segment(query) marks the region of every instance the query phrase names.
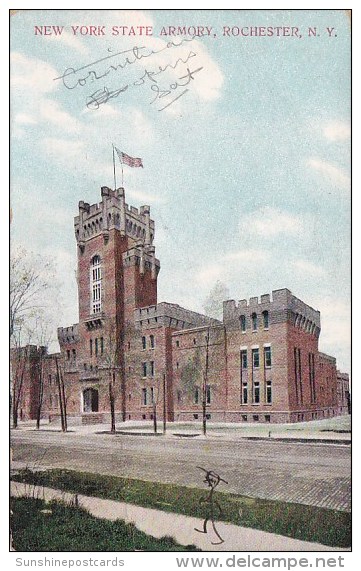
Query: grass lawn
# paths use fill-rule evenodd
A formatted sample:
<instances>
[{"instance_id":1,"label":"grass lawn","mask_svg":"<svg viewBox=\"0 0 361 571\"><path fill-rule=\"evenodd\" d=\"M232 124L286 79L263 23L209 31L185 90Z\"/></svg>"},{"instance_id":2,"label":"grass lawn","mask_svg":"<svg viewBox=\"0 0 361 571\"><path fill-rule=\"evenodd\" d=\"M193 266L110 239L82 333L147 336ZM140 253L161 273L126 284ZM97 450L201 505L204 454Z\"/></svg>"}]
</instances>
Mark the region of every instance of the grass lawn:
<instances>
[{"instance_id":1,"label":"grass lawn","mask_svg":"<svg viewBox=\"0 0 361 571\"><path fill-rule=\"evenodd\" d=\"M294 538L336 547L351 547L351 513L344 512L317 507L256 498L251 498L230 493L216 492L215 496L222 509L222 514L216 519L247 527L262 530ZM207 491L196 488L103 475L55 469L36 473L25 470L14 476L13 480L51 487L66 491L120 501L151 508L202 518L206 517L206 506L199 501L206 496Z\"/></svg>"},{"instance_id":2,"label":"grass lawn","mask_svg":"<svg viewBox=\"0 0 361 571\"><path fill-rule=\"evenodd\" d=\"M166 537L159 539L154 538L140 531L132 524L127 524L120 520L112 521L95 518L83 509L78 507L72 507L61 502L46 503L42 500L31 498L11 498L12 517L11 521L14 549L19 552L38 551L60 551L119 552L140 550L141 551L200 551L193 546L182 546L174 542L174 540Z\"/></svg>"}]
</instances>

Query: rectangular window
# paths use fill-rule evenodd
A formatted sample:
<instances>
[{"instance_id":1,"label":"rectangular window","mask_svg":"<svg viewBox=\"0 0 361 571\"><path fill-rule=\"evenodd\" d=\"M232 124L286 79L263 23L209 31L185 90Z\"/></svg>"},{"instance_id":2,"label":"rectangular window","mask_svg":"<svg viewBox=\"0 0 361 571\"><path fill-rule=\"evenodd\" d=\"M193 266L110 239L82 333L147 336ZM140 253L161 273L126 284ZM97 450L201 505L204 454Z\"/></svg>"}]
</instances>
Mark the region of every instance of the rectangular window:
<instances>
[{"instance_id":1,"label":"rectangular window","mask_svg":"<svg viewBox=\"0 0 361 571\"><path fill-rule=\"evenodd\" d=\"M153 378L155 373L155 368L154 361L150 361L150 374Z\"/></svg>"},{"instance_id":2,"label":"rectangular window","mask_svg":"<svg viewBox=\"0 0 361 571\"><path fill-rule=\"evenodd\" d=\"M211 387L208 385L207 384L206 391L206 404L211 404Z\"/></svg>"},{"instance_id":3,"label":"rectangular window","mask_svg":"<svg viewBox=\"0 0 361 571\"><path fill-rule=\"evenodd\" d=\"M255 404L259 404L260 402L260 383L256 381L255 383L254 381L254 402Z\"/></svg>"},{"instance_id":4,"label":"rectangular window","mask_svg":"<svg viewBox=\"0 0 361 571\"><path fill-rule=\"evenodd\" d=\"M241 350L241 354L240 352L241 358L241 368L243 369L247 369L247 364L248 366L247 359L247 350Z\"/></svg>"},{"instance_id":5,"label":"rectangular window","mask_svg":"<svg viewBox=\"0 0 361 571\"><path fill-rule=\"evenodd\" d=\"M271 347L264 347L264 364L266 368L267 368L271 367L272 363L271 351Z\"/></svg>"},{"instance_id":6,"label":"rectangular window","mask_svg":"<svg viewBox=\"0 0 361 571\"><path fill-rule=\"evenodd\" d=\"M142 388L142 403L143 405L147 405L147 390L146 388Z\"/></svg>"},{"instance_id":7,"label":"rectangular window","mask_svg":"<svg viewBox=\"0 0 361 571\"><path fill-rule=\"evenodd\" d=\"M253 368L259 368L259 349L257 348L253 349L252 350L252 356Z\"/></svg>"},{"instance_id":8,"label":"rectangular window","mask_svg":"<svg viewBox=\"0 0 361 571\"><path fill-rule=\"evenodd\" d=\"M147 364L148 363L144 362L142 364L142 376L145 377L147 376Z\"/></svg>"},{"instance_id":9,"label":"rectangular window","mask_svg":"<svg viewBox=\"0 0 361 571\"><path fill-rule=\"evenodd\" d=\"M270 423L271 419L270 415L265 415L265 422Z\"/></svg>"},{"instance_id":10,"label":"rectangular window","mask_svg":"<svg viewBox=\"0 0 361 571\"><path fill-rule=\"evenodd\" d=\"M266 386L266 400L267 404L271 404L272 402L272 383L271 381L267 381Z\"/></svg>"},{"instance_id":11,"label":"rectangular window","mask_svg":"<svg viewBox=\"0 0 361 571\"><path fill-rule=\"evenodd\" d=\"M67 350L67 360L70 360L70 350Z\"/></svg>"},{"instance_id":12,"label":"rectangular window","mask_svg":"<svg viewBox=\"0 0 361 571\"><path fill-rule=\"evenodd\" d=\"M177 340L176 343L176 347L179 347L179 340Z\"/></svg>"},{"instance_id":13,"label":"rectangular window","mask_svg":"<svg viewBox=\"0 0 361 571\"><path fill-rule=\"evenodd\" d=\"M248 402L248 386L247 382L244 382L242 388L242 402L243 404L247 404Z\"/></svg>"},{"instance_id":14,"label":"rectangular window","mask_svg":"<svg viewBox=\"0 0 361 571\"><path fill-rule=\"evenodd\" d=\"M155 340L154 335L150 335L150 347L153 349L155 346Z\"/></svg>"},{"instance_id":15,"label":"rectangular window","mask_svg":"<svg viewBox=\"0 0 361 571\"><path fill-rule=\"evenodd\" d=\"M199 401L200 391L198 387L196 387L194 391L194 404L199 404Z\"/></svg>"},{"instance_id":16,"label":"rectangular window","mask_svg":"<svg viewBox=\"0 0 361 571\"><path fill-rule=\"evenodd\" d=\"M76 350L74 349L72 349L72 357L75 362L76 359Z\"/></svg>"},{"instance_id":17,"label":"rectangular window","mask_svg":"<svg viewBox=\"0 0 361 571\"><path fill-rule=\"evenodd\" d=\"M150 388L151 396L151 403L154 404L154 388L152 387Z\"/></svg>"},{"instance_id":18,"label":"rectangular window","mask_svg":"<svg viewBox=\"0 0 361 571\"><path fill-rule=\"evenodd\" d=\"M102 336L100 339L100 350L102 356L104 352L104 339Z\"/></svg>"},{"instance_id":19,"label":"rectangular window","mask_svg":"<svg viewBox=\"0 0 361 571\"><path fill-rule=\"evenodd\" d=\"M253 420L257 422L258 420L259 422L259 415L253 415Z\"/></svg>"},{"instance_id":20,"label":"rectangular window","mask_svg":"<svg viewBox=\"0 0 361 571\"><path fill-rule=\"evenodd\" d=\"M142 338L142 348L143 350L146 349L146 338L144 335Z\"/></svg>"},{"instance_id":21,"label":"rectangular window","mask_svg":"<svg viewBox=\"0 0 361 571\"><path fill-rule=\"evenodd\" d=\"M90 339L89 344L90 352L90 356L92 356L93 352L93 341L94 340Z\"/></svg>"},{"instance_id":22,"label":"rectangular window","mask_svg":"<svg viewBox=\"0 0 361 571\"><path fill-rule=\"evenodd\" d=\"M98 338L96 338L95 341L95 354L97 357L98 353Z\"/></svg>"},{"instance_id":23,"label":"rectangular window","mask_svg":"<svg viewBox=\"0 0 361 571\"><path fill-rule=\"evenodd\" d=\"M177 392L177 402L180 403L182 399L182 393L179 389Z\"/></svg>"},{"instance_id":24,"label":"rectangular window","mask_svg":"<svg viewBox=\"0 0 361 571\"><path fill-rule=\"evenodd\" d=\"M246 422L248 419L247 415L242 415L242 421Z\"/></svg>"}]
</instances>

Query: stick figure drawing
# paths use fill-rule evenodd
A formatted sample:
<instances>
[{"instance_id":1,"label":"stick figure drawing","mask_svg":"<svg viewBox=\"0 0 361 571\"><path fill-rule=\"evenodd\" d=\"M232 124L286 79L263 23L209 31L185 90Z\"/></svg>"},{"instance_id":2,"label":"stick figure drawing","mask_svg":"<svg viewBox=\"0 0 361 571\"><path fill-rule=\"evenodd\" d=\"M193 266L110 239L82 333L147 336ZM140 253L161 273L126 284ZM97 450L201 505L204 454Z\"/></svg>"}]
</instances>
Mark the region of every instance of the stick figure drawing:
<instances>
[{"instance_id":1,"label":"stick figure drawing","mask_svg":"<svg viewBox=\"0 0 361 571\"><path fill-rule=\"evenodd\" d=\"M208 523L210 520L214 531L216 535L220 541L216 542L211 542L212 545L216 545L224 543L224 539L221 537L216 528L214 518L218 515L218 517L222 514L222 510L220 505L217 500L213 497L215 489L221 481L228 485L228 482L221 478L218 474L211 470L207 470L201 467L197 466L198 469L202 470L205 474L204 483L206 483L210 489L209 494L205 497L201 498L199 501L200 504L207 504L208 509L207 514L203 523L203 528L202 530L194 528L196 532L207 534L208 532ZM218 514L215 511L217 509Z\"/></svg>"}]
</instances>

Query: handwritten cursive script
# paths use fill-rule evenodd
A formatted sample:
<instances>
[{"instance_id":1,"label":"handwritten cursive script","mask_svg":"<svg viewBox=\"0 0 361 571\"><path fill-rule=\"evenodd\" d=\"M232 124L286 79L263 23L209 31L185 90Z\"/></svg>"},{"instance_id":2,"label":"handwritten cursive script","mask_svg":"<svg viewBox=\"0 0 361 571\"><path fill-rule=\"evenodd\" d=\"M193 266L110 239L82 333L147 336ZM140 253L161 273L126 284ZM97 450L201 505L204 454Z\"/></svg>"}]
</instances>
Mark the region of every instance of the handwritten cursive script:
<instances>
[{"instance_id":1,"label":"handwritten cursive script","mask_svg":"<svg viewBox=\"0 0 361 571\"><path fill-rule=\"evenodd\" d=\"M185 88L194 80L194 76L204 68L190 69L189 65L185 69L186 73L181 75L182 69L176 80L165 85L159 84L163 79L163 74L168 71L173 71L184 66L198 55L191 49L186 55L172 60L162 65L158 65L153 69L143 68L141 75L133 80L125 82L119 86L103 85L86 97L86 107L91 110L98 110L100 106L132 89L147 85L155 95L149 104L154 104L159 111L166 109L189 91L189 87L181 91L180 88ZM194 37L184 39L179 42L169 42L161 49L155 50L142 46L135 46L128 50L119 51L77 68L73 67L67 68L62 75L55 77L54 81L61 80L65 89L72 90L87 86L123 71L136 63L144 64L142 60L146 60L162 52L176 48L187 42L193 41ZM157 102L163 104L157 108Z\"/></svg>"}]
</instances>

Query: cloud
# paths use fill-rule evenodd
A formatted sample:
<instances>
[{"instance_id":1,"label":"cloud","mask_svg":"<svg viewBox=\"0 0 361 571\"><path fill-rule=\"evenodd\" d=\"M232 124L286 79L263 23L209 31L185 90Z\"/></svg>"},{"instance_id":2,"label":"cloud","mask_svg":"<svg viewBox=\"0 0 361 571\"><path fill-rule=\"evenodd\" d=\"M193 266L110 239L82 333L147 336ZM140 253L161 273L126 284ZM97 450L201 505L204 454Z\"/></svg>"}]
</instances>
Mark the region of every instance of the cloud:
<instances>
[{"instance_id":1,"label":"cloud","mask_svg":"<svg viewBox=\"0 0 361 571\"><path fill-rule=\"evenodd\" d=\"M18 52L11 52L11 65L12 69L11 80L12 88L16 91L19 89L41 93L48 93L54 91L57 87L55 82L53 80L57 75L57 71L49 64L42 60L28 57Z\"/></svg>"},{"instance_id":2,"label":"cloud","mask_svg":"<svg viewBox=\"0 0 361 571\"><path fill-rule=\"evenodd\" d=\"M304 225L301 219L289 213L272 207L266 206L250 213L244 218L241 219L240 226L241 233L249 234L267 238L277 236L282 234L293 235L297 235L301 233L304 227Z\"/></svg>"},{"instance_id":3,"label":"cloud","mask_svg":"<svg viewBox=\"0 0 361 571\"><path fill-rule=\"evenodd\" d=\"M328 182L334 185L344 188L350 188L350 177L341 169L332 164L320 159L316 158L312 158L306 161L307 166L321 174Z\"/></svg>"},{"instance_id":4,"label":"cloud","mask_svg":"<svg viewBox=\"0 0 361 571\"><path fill-rule=\"evenodd\" d=\"M258 263L264 261L268 258L268 254L263 250L247 249L229 253L224 256L224 259L228 261L241 261L247 263Z\"/></svg>"},{"instance_id":5,"label":"cloud","mask_svg":"<svg viewBox=\"0 0 361 571\"><path fill-rule=\"evenodd\" d=\"M246 266L248 272L258 267L260 263L265 263L269 258L269 253L262 250L250 249L246 249L227 253L216 262L205 265L196 273L195 278L198 283L207 286L214 283L219 278L226 279L224 278L231 279L233 273L239 273Z\"/></svg>"},{"instance_id":6,"label":"cloud","mask_svg":"<svg viewBox=\"0 0 361 571\"><path fill-rule=\"evenodd\" d=\"M303 259L300 259L293 262L292 263L293 268L299 272L303 275L305 274L310 277L318 277L322 276L326 274L325 269L320 266L308 261Z\"/></svg>"},{"instance_id":7,"label":"cloud","mask_svg":"<svg viewBox=\"0 0 361 571\"><path fill-rule=\"evenodd\" d=\"M349 371L350 363L351 341L351 327L350 323L351 313L350 303L330 296L327 296L314 300L316 307L321 311L321 325L320 350L334 355L337 359L337 366L339 369Z\"/></svg>"},{"instance_id":8,"label":"cloud","mask_svg":"<svg viewBox=\"0 0 361 571\"><path fill-rule=\"evenodd\" d=\"M81 131L81 122L77 120L73 117L67 112L63 110L59 104L55 101L47 99L43 99L39 109L39 113L42 119L48 123L52 124L56 126L62 130L72 133L79 132Z\"/></svg>"},{"instance_id":9,"label":"cloud","mask_svg":"<svg viewBox=\"0 0 361 571\"><path fill-rule=\"evenodd\" d=\"M351 133L351 129L349 123L344 122L340 121L334 121L329 123L323 127L323 134L325 138L333 142L340 141L344 141L350 139Z\"/></svg>"},{"instance_id":10,"label":"cloud","mask_svg":"<svg viewBox=\"0 0 361 571\"><path fill-rule=\"evenodd\" d=\"M16 114L14 119L15 123L26 125L32 125L37 123L36 119L33 117L25 113L20 113Z\"/></svg>"},{"instance_id":11,"label":"cloud","mask_svg":"<svg viewBox=\"0 0 361 571\"><path fill-rule=\"evenodd\" d=\"M80 39L71 33L64 29L61 35L51 35L46 37L46 41L53 41L58 43L62 43L69 47L73 50L75 50L81 54L85 55L89 54L90 50Z\"/></svg>"},{"instance_id":12,"label":"cloud","mask_svg":"<svg viewBox=\"0 0 361 571\"><path fill-rule=\"evenodd\" d=\"M196 275L196 279L198 283L204 284L208 284L212 283L224 274L224 267L222 263L212 264L205 266L198 271Z\"/></svg>"}]
</instances>

